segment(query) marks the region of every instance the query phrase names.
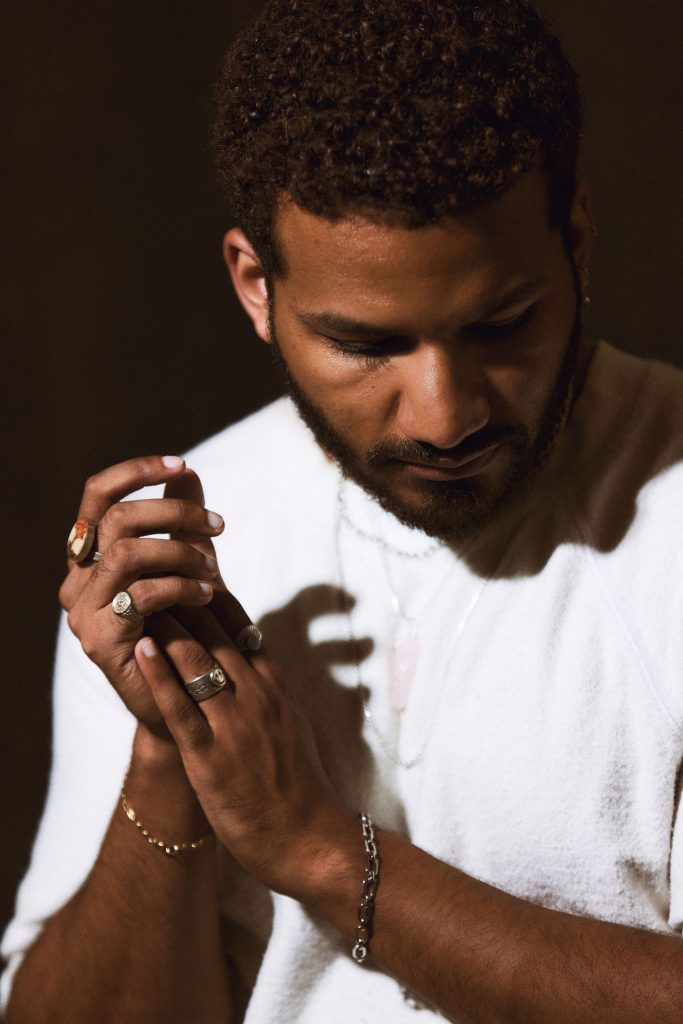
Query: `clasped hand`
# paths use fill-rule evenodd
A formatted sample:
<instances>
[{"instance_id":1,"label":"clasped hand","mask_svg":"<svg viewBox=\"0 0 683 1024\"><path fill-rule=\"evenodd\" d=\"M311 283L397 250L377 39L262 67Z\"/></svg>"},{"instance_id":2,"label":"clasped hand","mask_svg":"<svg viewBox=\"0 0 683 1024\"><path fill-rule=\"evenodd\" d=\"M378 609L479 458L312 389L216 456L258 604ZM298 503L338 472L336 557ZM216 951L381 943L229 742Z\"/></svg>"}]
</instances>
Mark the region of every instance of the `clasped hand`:
<instances>
[{"instance_id":1,"label":"clasped hand","mask_svg":"<svg viewBox=\"0 0 683 1024\"><path fill-rule=\"evenodd\" d=\"M232 638L250 619L237 600L228 592L218 573L211 538L223 530L219 517L206 513L200 481L182 462L173 467L152 456L110 468L88 481L78 514L97 523L101 560L91 565L71 565L59 595L87 655L101 667L144 729L164 743L171 733L191 785L217 837L248 872L273 889L297 896L297 880L304 882L301 865L333 846L335 833L355 828L351 814L334 796L320 762L310 726L288 697L285 680L264 649L252 655L239 652ZM230 684L198 706L181 683L208 672L218 662ZM109 604L121 589L128 589L144 619L138 624L116 618ZM165 498L122 502L123 496L146 484L166 482ZM145 537L151 532L169 532L170 540Z\"/></svg>"}]
</instances>

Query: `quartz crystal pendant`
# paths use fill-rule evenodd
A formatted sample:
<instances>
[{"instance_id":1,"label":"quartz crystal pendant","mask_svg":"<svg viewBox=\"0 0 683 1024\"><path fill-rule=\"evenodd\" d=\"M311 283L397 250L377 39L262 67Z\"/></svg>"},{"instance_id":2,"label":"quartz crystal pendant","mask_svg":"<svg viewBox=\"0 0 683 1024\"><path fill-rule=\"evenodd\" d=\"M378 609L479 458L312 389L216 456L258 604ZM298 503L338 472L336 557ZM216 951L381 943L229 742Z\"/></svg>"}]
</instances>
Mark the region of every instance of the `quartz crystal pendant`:
<instances>
[{"instance_id":1,"label":"quartz crystal pendant","mask_svg":"<svg viewBox=\"0 0 683 1024\"><path fill-rule=\"evenodd\" d=\"M397 638L390 652L389 676L390 680L390 699L392 707L398 711L402 711L406 708L419 654L419 638L414 634L410 634L402 638Z\"/></svg>"}]
</instances>

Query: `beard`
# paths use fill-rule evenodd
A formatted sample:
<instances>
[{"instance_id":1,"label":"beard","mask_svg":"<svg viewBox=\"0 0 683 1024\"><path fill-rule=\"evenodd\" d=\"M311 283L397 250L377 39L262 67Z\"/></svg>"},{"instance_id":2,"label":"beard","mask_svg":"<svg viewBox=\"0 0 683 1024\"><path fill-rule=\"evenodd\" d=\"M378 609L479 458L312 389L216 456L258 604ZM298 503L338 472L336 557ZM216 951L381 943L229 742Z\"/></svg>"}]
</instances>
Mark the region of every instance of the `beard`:
<instances>
[{"instance_id":1,"label":"beard","mask_svg":"<svg viewBox=\"0 0 683 1024\"><path fill-rule=\"evenodd\" d=\"M330 422L324 412L294 378L285 360L276 335L272 305L270 320L271 352L276 369L301 418L311 431L322 450L337 463L343 475L358 484L386 510L405 525L448 543L453 544L472 538L521 500L529 491L547 460L570 412L579 362L582 334L580 302L578 294L575 318L563 360L550 395L533 431L518 420L484 427L447 452L425 442L391 436L370 447L361 455L357 454L346 439ZM486 482L486 473L458 479L441 481L420 479L417 484L417 500L412 502L401 497L391 485L391 474L381 469L401 460L429 465L430 457L447 454L460 460L496 444L504 445L509 454L505 471L495 485Z\"/></svg>"}]
</instances>

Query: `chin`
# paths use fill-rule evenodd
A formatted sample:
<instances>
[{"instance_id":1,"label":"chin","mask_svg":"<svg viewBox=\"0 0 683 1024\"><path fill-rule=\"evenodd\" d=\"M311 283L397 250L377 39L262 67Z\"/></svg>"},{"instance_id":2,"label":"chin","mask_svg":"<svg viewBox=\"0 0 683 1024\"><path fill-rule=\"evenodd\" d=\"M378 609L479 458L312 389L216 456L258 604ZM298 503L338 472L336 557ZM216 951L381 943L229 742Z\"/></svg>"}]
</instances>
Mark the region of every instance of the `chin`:
<instances>
[{"instance_id":1,"label":"chin","mask_svg":"<svg viewBox=\"0 0 683 1024\"><path fill-rule=\"evenodd\" d=\"M418 480L402 485L397 482L391 472L382 472L375 466L368 466L360 462L339 464L342 472L360 486L377 501L382 508L408 527L419 529L431 536L451 544L472 538L497 518L520 498L535 475L525 459L511 462L508 458L505 473L496 472L495 477L483 473L473 477L446 481Z\"/></svg>"}]
</instances>

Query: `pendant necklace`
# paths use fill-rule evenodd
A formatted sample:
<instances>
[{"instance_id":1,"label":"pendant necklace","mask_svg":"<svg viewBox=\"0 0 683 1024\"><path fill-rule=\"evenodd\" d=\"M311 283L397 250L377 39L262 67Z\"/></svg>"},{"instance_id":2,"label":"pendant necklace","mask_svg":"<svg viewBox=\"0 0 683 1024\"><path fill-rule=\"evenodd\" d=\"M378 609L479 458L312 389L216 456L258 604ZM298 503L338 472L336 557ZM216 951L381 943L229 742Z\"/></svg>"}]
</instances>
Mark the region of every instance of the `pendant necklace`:
<instances>
[{"instance_id":1,"label":"pendant necklace","mask_svg":"<svg viewBox=\"0 0 683 1024\"><path fill-rule=\"evenodd\" d=\"M389 690L391 706L397 711L405 710L420 651L418 623L427 607L449 574L451 569L442 580L438 581L433 593L423 602L421 610L410 615L403 606L395 586L389 559L390 554L415 562L429 559L445 546L442 541L435 541L424 550L415 552L398 549L383 538L379 531L379 523L373 534L358 528L349 515L344 501L342 480L339 487L338 498L340 520L359 537L374 544L379 550L389 591L391 605L394 615L393 641L389 651ZM341 560L337 535L338 566Z\"/></svg>"},{"instance_id":2,"label":"pendant necklace","mask_svg":"<svg viewBox=\"0 0 683 1024\"><path fill-rule=\"evenodd\" d=\"M395 637L389 656L390 701L395 712L399 713L404 709L420 655L419 622L424 619L424 613L441 591L451 574L449 570L423 605L419 613L409 615L402 605L394 587L388 559L389 553L412 559L427 559L445 546L442 541L436 541L423 552L408 552L396 548L379 535L367 533L356 526L349 517L343 495L344 479L340 472L337 496L337 509L334 540L336 567L351 650L357 651L357 638L353 625L341 550L342 525L346 524L356 535L375 544L379 549L384 565L393 611L400 624L395 631ZM441 694L454 654L457 643L489 579L484 578L481 582L464 613L452 642L452 646L433 706L432 717L421 745L414 755L405 759L398 756L376 724L369 702L369 688L364 684L359 659L354 657L356 685L364 717L382 752L388 760L396 766L408 769L418 763L424 755Z\"/></svg>"}]
</instances>

